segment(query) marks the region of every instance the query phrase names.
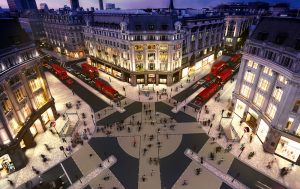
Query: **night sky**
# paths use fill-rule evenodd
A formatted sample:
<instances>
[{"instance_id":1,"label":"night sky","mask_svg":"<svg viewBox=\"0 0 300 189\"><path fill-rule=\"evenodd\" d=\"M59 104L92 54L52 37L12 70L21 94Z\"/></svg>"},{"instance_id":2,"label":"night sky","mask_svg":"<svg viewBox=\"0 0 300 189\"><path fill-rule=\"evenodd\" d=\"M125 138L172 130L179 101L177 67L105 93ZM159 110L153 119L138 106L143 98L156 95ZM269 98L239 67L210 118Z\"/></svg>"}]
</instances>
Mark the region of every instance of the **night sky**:
<instances>
[{"instance_id":1,"label":"night sky","mask_svg":"<svg viewBox=\"0 0 300 189\"><path fill-rule=\"evenodd\" d=\"M117 8L118 7L119 7L123 9L131 8L129 9L136 8L163 8L168 6L169 2L169 0L102 0L104 1L104 5L105 7L105 3L115 3ZM221 3L232 2L242 2L243 0L178 0L174 0L175 9L176 8L190 8L190 7L194 8L213 7ZM69 0L36 0L38 6L38 8L40 3L47 3L49 7L49 8L53 8L56 9L62 7L65 5L71 6L69 4ZM93 7L97 8L99 7L98 0L79 0L80 2L80 6L84 7L85 8ZM289 3L292 7L296 8L300 8L300 0L265 0L268 2L272 3L285 2ZM8 7L7 2L7 0L0 0L0 6L4 8ZM244 2L253 1L253 0L244 0Z\"/></svg>"}]
</instances>

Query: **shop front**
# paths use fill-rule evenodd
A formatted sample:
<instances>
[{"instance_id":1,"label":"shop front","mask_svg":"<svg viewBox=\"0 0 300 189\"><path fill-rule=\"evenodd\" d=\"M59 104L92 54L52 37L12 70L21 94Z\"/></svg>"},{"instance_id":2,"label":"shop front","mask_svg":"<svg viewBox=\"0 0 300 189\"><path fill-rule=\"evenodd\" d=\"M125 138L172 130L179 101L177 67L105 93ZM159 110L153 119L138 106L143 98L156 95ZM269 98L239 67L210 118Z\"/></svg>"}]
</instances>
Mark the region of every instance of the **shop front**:
<instances>
[{"instance_id":1,"label":"shop front","mask_svg":"<svg viewBox=\"0 0 300 189\"><path fill-rule=\"evenodd\" d=\"M156 75L154 74L148 74L148 84L156 84Z\"/></svg>"},{"instance_id":2,"label":"shop front","mask_svg":"<svg viewBox=\"0 0 300 189\"><path fill-rule=\"evenodd\" d=\"M251 129L253 133L256 133L257 129L257 124L258 114L252 109L250 107L246 116L246 122Z\"/></svg>"},{"instance_id":3,"label":"shop front","mask_svg":"<svg viewBox=\"0 0 300 189\"><path fill-rule=\"evenodd\" d=\"M173 83L177 83L180 79L180 72L179 71L173 74Z\"/></svg>"},{"instance_id":4,"label":"shop front","mask_svg":"<svg viewBox=\"0 0 300 189\"><path fill-rule=\"evenodd\" d=\"M145 76L143 75L138 75L136 76L137 84L145 84Z\"/></svg>"},{"instance_id":5,"label":"shop front","mask_svg":"<svg viewBox=\"0 0 300 189\"><path fill-rule=\"evenodd\" d=\"M266 122L262 119L261 120L258 127L257 132L258 133L256 133L261 142L264 143L266 139L267 135L269 131L269 127Z\"/></svg>"},{"instance_id":6,"label":"shop front","mask_svg":"<svg viewBox=\"0 0 300 189\"><path fill-rule=\"evenodd\" d=\"M122 80L122 74L120 70L114 69L112 71L112 75L117 78L121 80Z\"/></svg>"},{"instance_id":7,"label":"shop front","mask_svg":"<svg viewBox=\"0 0 300 189\"><path fill-rule=\"evenodd\" d=\"M42 115L41 113L41 118L44 125L46 125L50 120L49 116L46 110Z\"/></svg>"},{"instance_id":8,"label":"shop front","mask_svg":"<svg viewBox=\"0 0 300 189\"><path fill-rule=\"evenodd\" d=\"M6 154L0 157L0 173L1 177L0 178L4 178L5 177L9 174L15 171L15 167L9 155L7 154Z\"/></svg>"},{"instance_id":9,"label":"shop front","mask_svg":"<svg viewBox=\"0 0 300 189\"><path fill-rule=\"evenodd\" d=\"M187 68L182 69L182 78L186 77L187 75L188 77L189 71L189 67L185 67Z\"/></svg>"},{"instance_id":10,"label":"shop front","mask_svg":"<svg viewBox=\"0 0 300 189\"><path fill-rule=\"evenodd\" d=\"M300 143L296 142L285 137L281 136L281 137L275 151L276 154L285 158L293 162L297 163L299 158L300 152Z\"/></svg>"},{"instance_id":11,"label":"shop front","mask_svg":"<svg viewBox=\"0 0 300 189\"><path fill-rule=\"evenodd\" d=\"M159 83L162 84L167 84L167 75L159 75Z\"/></svg>"}]
</instances>

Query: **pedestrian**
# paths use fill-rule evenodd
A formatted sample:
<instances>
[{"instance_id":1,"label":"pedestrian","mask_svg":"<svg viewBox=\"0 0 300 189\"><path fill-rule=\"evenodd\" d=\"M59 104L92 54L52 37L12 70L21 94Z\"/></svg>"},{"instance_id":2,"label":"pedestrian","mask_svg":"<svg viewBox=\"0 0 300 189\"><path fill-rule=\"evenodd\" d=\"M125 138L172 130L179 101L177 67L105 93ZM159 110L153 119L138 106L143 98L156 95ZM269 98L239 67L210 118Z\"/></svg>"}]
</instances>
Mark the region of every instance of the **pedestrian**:
<instances>
[{"instance_id":1,"label":"pedestrian","mask_svg":"<svg viewBox=\"0 0 300 189\"><path fill-rule=\"evenodd\" d=\"M203 161L204 159L201 155L200 159L200 163L203 164Z\"/></svg>"},{"instance_id":2,"label":"pedestrian","mask_svg":"<svg viewBox=\"0 0 300 189\"><path fill-rule=\"evenodd\" d=\"M12 186L14 186L14 182L11 180L6 180L9 182L10 186L14 187Z\"/></svg>"},{"instance_id":3,"label":"pedestrian","mask_svg":"<svg viewBox=\"0 0 300 189\"><path fill-rule=\"evenodd\" d=\"M184 186L188 185L187 180L183 180L182 186Z\"/></svg>"},{"instance_id":4,"label":"pedestrian","mask_svg":"<svg viewBox=\"0 0 300 189\"><path fill-rule=\"evenodd\" d=\"M166 136L167 140L169 137L169 135L167 133Z\"/></svg>"},{"instance_id":5,"label":"pedestrian","mask_svg":"<svg viewBox=\"0 0 300 189\"><path fill-rule=\"evenodd\" d=\"M253 135L251 133L250 138L250 143L252 143Z\"/></svg>"},{"instance_id":6,"label":"pedestrian","mask_svg":"<svg viewBox=\"0 0 300 189\"><path fill-rule=\"evenodd\" d=\"M142 181L145 182L146 180L146 178L144 174L142 177Z\"/></svg>"},{"instance_id":7,"label":"pedestrian","mask_svg":"<svg viewBox=\"0 0 300 189\"><path fill-rule=\"evenodd\" d=\"M185 113L186 107L185 105L183 108Z\"/></svg>"},{"instance_id":8,"label":"pedestrian","mask_svg":"<svg viewBox=\"0 0 300 189\"><path fill-rule=\"evenodd\" d=\"M111 83L111 78L109 76L109 80Z\"/></svg>"},{"instance_id":9,"label":"pedestrian","mask_svg":"<svg viewBox=\"0 0 300 189\"><path fill-rule=\"evenodd\" d=\"M72 94L75 95L74 91L72 89Z\"/></svg>"}]
</instances>

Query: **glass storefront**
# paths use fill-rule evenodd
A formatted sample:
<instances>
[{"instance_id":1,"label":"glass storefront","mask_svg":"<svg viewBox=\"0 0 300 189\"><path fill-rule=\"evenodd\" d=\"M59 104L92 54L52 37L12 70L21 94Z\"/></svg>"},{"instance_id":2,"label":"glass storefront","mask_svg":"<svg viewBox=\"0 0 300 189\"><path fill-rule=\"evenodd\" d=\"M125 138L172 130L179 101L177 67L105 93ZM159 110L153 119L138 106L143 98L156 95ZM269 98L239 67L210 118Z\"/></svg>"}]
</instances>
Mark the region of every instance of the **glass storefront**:
<instances>
[{"instance_id":1,"label":"glass storefront","mask_svg":"<svg viewBox=\"0 0 300 189\"><path fill-rule=\"evenodd\" d=\"M258 128L257 133L258 136L262 142L263 143L264 143L269 130L269 127L264 120L261 120Z\"/></svg>"},{"instance_id":2,"label":"glass storefront","mask_svg":"<svg viewBox=\"0 0 300 189\"><path fill-rule=\"evenodd\" d=\"M121 79L122 77L122 73L118 71L113 69L112 74L114 77Z\"/></svg>"},{"instance_id":3,"label":"glass storefront","mask_svg":"<svg viewBox=\"0 0 300 189\"><path fill-rule=\"evenodd\" d=\"M9 120L8 125L9 125L12 132L13 137L14 136L17 135L17 134L22 127L22 126L18 124L17 120L13 117Z\"/></svg>"},{"instance_id":4,"label":"glass storefront","mask_svg":"<svg viewBox=\"0 0 300 189\"><path fill-rule=\"evenodd\" d=\"M44 112L41 116L43 123L46 124L50 121L49 117L47 112Z\"/></svg>"},{"instance_id":5,"label":"glass storefront","mask_svg":"<svg viewBox=\"0 0 300 189\"><path fill-rule=\"evenodd\" d=\"M187 76L189 72L189 68L187 67L183 69L182 70L182 78Z\"/></svg>"},{"instance_id":6,"label":"glass storefront","mask_svg":"<svg viewBox=\"0 0 300 189\"><path fill-rule=\"evenodd\" d=\"M248 125L252 130L252 132L256 132L257 127L257 123L258 115L253 109L249 108L246 118L246 122Z\"/></svg>"},{"instance_id":7,"label":"glass storefront","mask_svg":"<svg viewBox=\"0 0 300 189\"><path fill-rule=\"evenodd\" d=\"M33 137L35 137L37 134L38 133L37 130L36 126L34 124L30 127L30 131Z\"/></svg>"},{"instance_id":8,"label":"glass storefront","mask_svg":"<svg viewBox=\"0 0 300 189\"><path fill-rule=\"evenodd\" d=\"M296 162L300 154L300 143L298 143L285 137L281 136L280 140L277 146L275 153L284 157L294 162Z\"/></svg>"},{"instance_id":9,"label":"glass storefront","mask_svg":"<svg viewBox=\"0 0 300 189\"><path fill-rule=\"evenodd\" d=\"M38 94L35 98L35 101L38 108L42 107L46 102L45 98L43 93Z\"/></svg>"},{"instance_id":10,"label":"glass storefront","mask_svg":"<svg viewBox=\"0 0 300 189\"><path fill-rule=\"evenodd\" d=\"M15 169L14 165L11 160L10 156L7 154L6 154L0 157L0 172L1 176L0 178L3 178L9 174L15 171Z\"/></svg>"},{"instance_id":11,"label":"glass storefront","mask_svg":"<svg viewBox=\"0 0 300 189\"><path fill-rule=\"evenodd\" d=\"M155 76L156 78L155 74L148 74L148 84L155 84L156 80L156 79Z\"/></svg>"},{"instance_id":12,"label":"glass storefront","mask_svg":"<svg viewBox=\"0 0 300 189\"><path fill-rule=\"evenodd\" d=\"M234 112L241 118L242 118L246 107L246 104L239 100L237 100Z\"/></svg>"}]
</instances>

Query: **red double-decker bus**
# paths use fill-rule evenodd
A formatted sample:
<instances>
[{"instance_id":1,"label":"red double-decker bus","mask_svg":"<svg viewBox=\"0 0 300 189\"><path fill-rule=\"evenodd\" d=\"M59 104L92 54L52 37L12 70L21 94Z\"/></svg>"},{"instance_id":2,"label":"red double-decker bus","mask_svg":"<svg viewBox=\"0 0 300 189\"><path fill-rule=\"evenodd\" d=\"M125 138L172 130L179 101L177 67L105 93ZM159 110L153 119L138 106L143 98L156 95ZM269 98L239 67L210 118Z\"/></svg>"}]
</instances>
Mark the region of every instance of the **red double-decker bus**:
<instances>
[{"instance_id":1,"label":"red double-decker bus","mask_svg":"<svg viewBox=\"0 0 300 189\"><path fill-rule=\"evenodd\" d=\"M232 69L230 68L225 68L225 69L217 74L218 79L219 77L219 82L223 84L230 79L233 73Z\"/></svg>"},{"instance_id":2,"label":"red double-decker bus","mask_svg":"<svg viewBox=\"0 0 300 189\"><path fill-rule=\"evenodd\" d=\"M222 69L224 68L225 64L227 63L222 60L221 60L216 63L212 65L211 69L211 73L215 75L221 71L222 71Z\"/></svg>"},{"instance_id":3,"label":"red double-decker bus","mask_svg":"<svg viewBox=\"0 0 300 189\"><path fill-rule=\"evenodd\" d=\"M218 85L219 84L213 83L211 84L201 92L198 94L195 100L195 103L199 105L202 105L206 102L219 90L220 86Z\"/></svg>"},{"instance_id":4,"label":"red double-decker bus","mask_svg":"<svg viewBox=\"0 0 300 189\"><path fill-rule=\"evenodd\" d=\"M54 72L58 77L59 79L64 80L68 79L69 77L65 69L57 64L52 64L51 66Z\"/></svg>"},{"instance_id":5,"label":"red double-decker bus","mask_svg":"<svg viewBox=\"0 0 300 189\"><path fill-rule=\"evenodd\" d=\"M109 98L114 101L118 101L119 95L119 93L114 89L110 86L104 85L102 88L102 94L103 94Z\"/></svg>"},{"instance_id":6,"label":"red double-decker bus","mask_svg":"<svg viewBox=\"0 0 300 189\"><path fill-rule=\"evenodd\" d=\"M99 77L99 74L98 69L92 66L87 63L83 63L82 65L81 63L82 72L86 75L92 79Z\"/></svg>"}]
</instances>

